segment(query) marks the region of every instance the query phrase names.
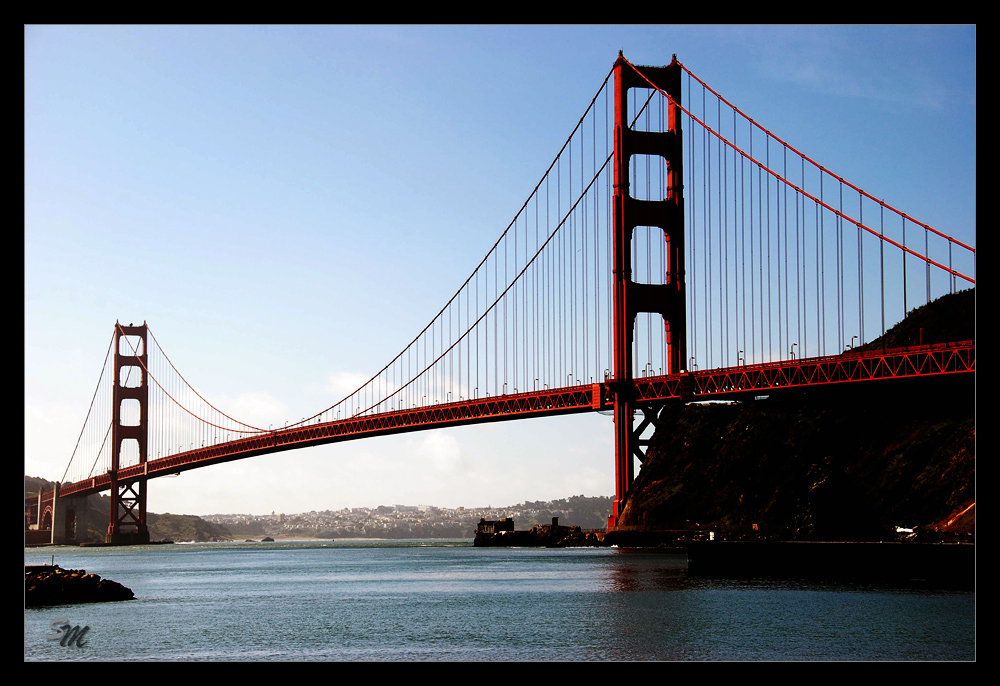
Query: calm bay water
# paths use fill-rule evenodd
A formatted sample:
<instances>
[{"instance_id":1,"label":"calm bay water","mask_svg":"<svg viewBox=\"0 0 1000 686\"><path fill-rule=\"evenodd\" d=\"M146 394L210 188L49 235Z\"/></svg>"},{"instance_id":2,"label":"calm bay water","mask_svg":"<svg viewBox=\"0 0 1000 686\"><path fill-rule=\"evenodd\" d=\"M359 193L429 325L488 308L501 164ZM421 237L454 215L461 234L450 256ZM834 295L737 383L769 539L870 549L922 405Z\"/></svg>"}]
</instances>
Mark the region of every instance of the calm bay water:
<instances>
[{"instance_id":1,"label":"calm bay water","mask_svg":"<svg viewBox=\"0 0 1000 686\"><path fill-rule=\"evenodd\" d=\"M25 550L25 564L48 564L53 556L61 568L82 568L130 587L138 601L25 609L24 660L844 660L975 660L975 592L778 580L709 580L688 576L685 556L609 549L475 549L466 541L340 541L332 543L202 544L116 548L50 548ZM64 647L45 638L51 622L60 617L89 628L84 648Z\"/></svg>"}]
</instances>

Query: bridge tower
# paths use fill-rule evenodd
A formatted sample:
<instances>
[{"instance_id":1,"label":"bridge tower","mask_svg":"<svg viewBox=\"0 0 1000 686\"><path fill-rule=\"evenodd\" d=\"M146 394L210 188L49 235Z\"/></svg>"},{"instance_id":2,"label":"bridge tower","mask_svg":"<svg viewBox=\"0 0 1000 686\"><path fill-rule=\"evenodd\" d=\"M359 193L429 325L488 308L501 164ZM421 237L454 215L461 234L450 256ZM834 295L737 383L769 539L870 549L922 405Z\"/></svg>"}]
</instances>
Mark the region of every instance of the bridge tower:
<instances>
[{"instance_id":1,"label":"bridge tower","mask_svg":"<svg viewBox=\"0 0 1000 686\"><path fill-rule=\"evenodd\" d=\"M609 530L615 527L625 506L634 477L633 456L644 460L639 436L651 423L655 425L662 404L636 403L632 371L634 327L637 313L658 313L663 317L666 333L668 375L683 372L686 355L686 323L681 109L681 68L675 57L669 66L634 68L619 55L615 68L615 153L613 251L614 404L616 480L616 497L608 524ZM632 241L635 227L656 227L662 229L666 243L666 271L664 284L635 283L632 279ZM657 87L669 95L667 130L663 132L636 131L631 128L628 107L628 89ZM667 170L666 198L659 200L636 200L630 193L629 165L633 155L656 155L665 159ZM639 410L645 418L634 427L634 415Z\"/></svg>"},{"instance_id":2,"label":"bridge tower","mask_svg":"<svg viewBox=\"0 0 1000 686\"><path fill-rule=\"evenodd\" d=\"M110 519L105 543L124 545L149 543L149 534L146 523L146 494L147 480L143 477L133 481L121 482L117 479L123 445L127 441L134 442L138 452L139 463L143 465L147 462L148 424L147 326L125 326L116 322L115 342L112 435L112 456L109 474L111 481L111 496ZM138 412L138 423L122 424L122 407L126 401L137 401L125 414L132 420ZM122 338L127 336L135 339L135 354L132 354L132 347L126 343L127 354L122 353Z\"/></svg>"}]
</instances>

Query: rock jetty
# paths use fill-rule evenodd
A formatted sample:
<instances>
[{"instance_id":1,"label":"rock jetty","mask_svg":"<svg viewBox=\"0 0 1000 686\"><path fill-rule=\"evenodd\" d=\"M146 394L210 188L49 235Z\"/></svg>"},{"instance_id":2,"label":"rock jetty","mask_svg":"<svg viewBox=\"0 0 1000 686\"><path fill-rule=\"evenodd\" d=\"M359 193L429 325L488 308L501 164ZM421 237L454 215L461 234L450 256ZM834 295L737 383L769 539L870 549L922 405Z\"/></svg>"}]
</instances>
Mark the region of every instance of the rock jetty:
<instances>
[{"instance_id":1,"label":"rock jetty","mask_svg":"<svg viewBox=\"0 0 1000 686\"><path fill-rule=\"evenodd\" d=\"M103 579L97 574L89 574L84 570L64 570L57 565L25 566L25 607L130 600L135 598L133 591L115 581Z\"/></svg>"}]
</instances>

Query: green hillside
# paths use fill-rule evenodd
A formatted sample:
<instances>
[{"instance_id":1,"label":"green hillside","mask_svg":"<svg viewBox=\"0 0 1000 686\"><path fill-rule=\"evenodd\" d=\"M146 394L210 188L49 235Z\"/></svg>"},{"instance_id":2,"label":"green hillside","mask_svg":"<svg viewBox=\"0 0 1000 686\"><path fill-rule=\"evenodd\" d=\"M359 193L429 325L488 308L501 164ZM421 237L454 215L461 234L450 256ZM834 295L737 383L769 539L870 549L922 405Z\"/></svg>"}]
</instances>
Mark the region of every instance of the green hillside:
<instances>
[{"instance_id":1,"label":"green hillside","mask_svg":"<svg viewBox=\"0 0 1000 686\"><path fill-rule=\"evenodd\" d=\"M149 528L151 541L159 541L168 540L176 542L196 541L201 542L232 540L232 535L226 527L209 522L197 516L147 513L147 524ZM89 498L90 512L84 515L78 515L78 521L87 521L89 525L85 539L91 542L104 542L110 509L110 498L106 495ZM25 476L25 497L36 496L40 488L46 491L53 489L54 483L41 478Z\"/></svg>"}]
</instances>

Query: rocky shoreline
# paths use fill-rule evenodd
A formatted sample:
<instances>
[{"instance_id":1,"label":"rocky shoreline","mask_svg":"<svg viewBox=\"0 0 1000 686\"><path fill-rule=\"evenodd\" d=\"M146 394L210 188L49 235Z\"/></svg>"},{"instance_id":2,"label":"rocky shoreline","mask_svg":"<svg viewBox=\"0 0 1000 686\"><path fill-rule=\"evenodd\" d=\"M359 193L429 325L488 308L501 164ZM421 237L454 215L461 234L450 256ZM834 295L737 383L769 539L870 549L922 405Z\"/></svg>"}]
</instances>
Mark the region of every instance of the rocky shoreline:
<instances>
[{"instance_id":1,"label":"rocky shoreline","mask_svg":"<svg viewBox=\"0 0 1000 686\"><path fill-rule=\"evenodd\" d=\"M131 600L135 598L133 591L114 581L102 578L96 574L89 574L84 570L65 570L56 565L25 565L25 607Z\"/></svg>"}]
</instances>

